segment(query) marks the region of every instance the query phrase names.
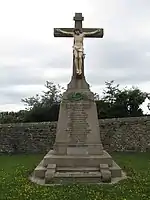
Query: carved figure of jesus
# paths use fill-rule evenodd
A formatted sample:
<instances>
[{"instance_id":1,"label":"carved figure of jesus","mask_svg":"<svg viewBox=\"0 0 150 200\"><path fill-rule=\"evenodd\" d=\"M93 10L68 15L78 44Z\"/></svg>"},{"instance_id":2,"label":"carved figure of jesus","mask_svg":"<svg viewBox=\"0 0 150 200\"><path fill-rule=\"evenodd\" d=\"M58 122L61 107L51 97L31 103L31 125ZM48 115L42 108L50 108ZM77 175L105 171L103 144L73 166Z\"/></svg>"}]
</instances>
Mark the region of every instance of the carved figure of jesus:
<instances>
[{"instance_id":1,"label":"carved figure of jesus","mask_svg":"<svg viewBox=\"0 0 150 200\"><path fill-rule=\"evenodd\" d=\"M73 52L75 65L76 69L76 73L79 75L83 74L82 73L82 68L84 56L85 56L84 51L83 44L84 36L87 35L92 35L97 33L101 31L100 29L95 30L97 31L89 32L83 32L79 29L74 29L74 32L70 32L64 31L60 29L57 29L57 31L58 31L65 34L72 35L74 38Z\"/></svg>"}]
</instances>

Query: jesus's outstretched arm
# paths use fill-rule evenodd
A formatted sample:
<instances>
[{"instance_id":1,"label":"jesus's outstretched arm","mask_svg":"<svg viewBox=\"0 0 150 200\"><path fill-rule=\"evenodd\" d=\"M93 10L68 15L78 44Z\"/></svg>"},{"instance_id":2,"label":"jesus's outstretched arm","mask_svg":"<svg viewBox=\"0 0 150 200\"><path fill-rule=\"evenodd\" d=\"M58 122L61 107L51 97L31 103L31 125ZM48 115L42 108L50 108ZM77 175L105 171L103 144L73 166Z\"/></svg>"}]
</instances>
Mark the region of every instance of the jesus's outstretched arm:
<instances>
[{"instance_id":1,"label":"jesus's outstretched arm","mask_svg":"<svg viewBox=\"0 0 150 200\"><path fill-rule=\"evenodd\" d=\"M56 29L56 31L69 35L73 35L75 33L71 32L64 31L60 29Z\"/></svg>"},{"instance_id":2,"label":"jesus's outstretched arm","mask_svg":"<svg viewBox=\"0 0 150 200\"><path fill-rule=\"evenodd\" d=\"M96 30L91 32L84 32L85 37L87 35L88 36L89 35L93 35L102 31L99 29Z\"/></svg>"}]
</instances>

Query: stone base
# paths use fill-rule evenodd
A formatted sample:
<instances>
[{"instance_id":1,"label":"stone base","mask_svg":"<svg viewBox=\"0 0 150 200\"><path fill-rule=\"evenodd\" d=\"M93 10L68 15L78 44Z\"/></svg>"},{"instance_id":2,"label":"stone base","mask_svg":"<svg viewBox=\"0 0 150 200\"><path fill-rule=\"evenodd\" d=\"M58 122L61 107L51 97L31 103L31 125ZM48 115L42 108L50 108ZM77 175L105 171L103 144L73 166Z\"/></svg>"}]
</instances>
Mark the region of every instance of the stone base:
<instances>
[{"instance_id":1,"label":"stone base","mask_svg":"<svg viewBox=\"0 0 150 200\"><path fill-rule=\"evenodd\" d=\"M46 185L49 184L56 184L77 183L112 183L116 180L117 181L121 180L125 177L120 167L113 161L111 156L105 151L104 150L102 155L84 156L80 156L76 155L72 156L68 155L55 155L54 156L53 151L50 151L35 169L30 179L38 184Z\"/></svg>"},{"instance_id":2,"label":"stone base","mask_svg":"<svg viewBox=\"0 0 150 200\"><path fill-rule=\"evenodd\" d=\"M113 164L111 156L105 151L104 150L102 155L81 155L83 154L77 155L57 155L53 154L53 150L52 150L44 157L43 162L43 166L46 167L49 165L47 164L56 164L57 167L91 167L99 167L100 164L108 164L110 167Z\"/></svg>"},{"instance_id":3,"label":"stone base","mask_svg":"<svg viewBox=\"0 0 150 200\"><path fill-rule=\"evenodd\" d=\"M99 124L97 116L97 112L96 105L94 101L94 94L89 90L89 86L83 76L82 79L77 79L72 77L71 81L68 85L67 91L63 94L63 98L60 107L59 117L57 125L56 136L54 147L54 150L49 152L48 153L34 171L31 178L32 181L43 185L52 184L77 183L113 183L115 179L116 181L120 180L125 177L122 174L121 168L115 163L110 155L105 151L103 149L100 136Z\"/></svg>"}]
</instances>

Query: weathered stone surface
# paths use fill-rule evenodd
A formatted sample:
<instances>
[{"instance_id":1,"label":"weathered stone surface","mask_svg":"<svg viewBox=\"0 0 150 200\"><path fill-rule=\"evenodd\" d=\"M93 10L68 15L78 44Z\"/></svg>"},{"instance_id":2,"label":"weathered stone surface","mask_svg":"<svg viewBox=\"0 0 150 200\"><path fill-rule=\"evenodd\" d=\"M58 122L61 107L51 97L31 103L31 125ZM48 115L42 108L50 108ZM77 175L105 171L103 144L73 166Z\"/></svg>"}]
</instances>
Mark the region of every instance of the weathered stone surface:
<instances>
[{"instance_id":1,"label":"weathered stone surface","mask_svg":"<svg viewBox=\"0 0 150 200\"><path fill-rule=\"evenodd\" d=\"M111 181L111 171L110 173L109 169L101 169L101 176L102 182L106 183L110 183Z\"/></svg>"},{"instance_id":2,"label":"weathered stone surface","mask_svg":"<svg viewBox=\"0 0 150 200\"><path fill-rule=\"evenodd\" d=\"M44 157L43 161L43 165L46 166L49 164L51 164L55 163L57 167L77 167L81 166L86 167L93 167L95 166L99 167L100 164L105 164L105 163L109 165L110 166L112 166L112 159L110 155L106 152L104 151L102 155L90 155L86 156L84 155L80 156L76 155L60 155L48 154Z\"/></svg>"},{"instance_id":3,"label":"weathered stone surface","mask_svg":"<svg viewBox=\"0 0 150 200\"><path fill-rule=\"evenodd\" d=\"M55 175L55 177L53 181L55 183L63 184L68 183L100 183L101 181L101 173L99 172L93 172L89 173L77 172L61 173L57 172Z\"/></svg>"},{"instance_id":4,"label":"weathered stone surface","mask_svg":"<svg viewBox=\"0 0 150 200\"><path fill-rule=\"evenodd\" d=\"M121 168L112 160L111 156L109 156L111 160L112 165L106 164L107 162L108 161L104 160L103 164L97 165L93 165L93 161L91 166L90 167L88 162L87 164L84 160L81 165L80 161L78 166L71 165L67 166L66 167L66 163L72 163L71 157L72 159L76 159L69 156L67 161L64 166L63 166L58 163L58 165L54 164L48 164L47 168L45 175L44 183L47 184L59 183L59 184L75 182L86 183L86 182L91 183L99 183L103 182L104 183L108 183L121 180L121 179L126 177L124 176L123 176ZM56 157L56 155L53 155L53 151L50 151L46 156L50 156L50 161L49 159L48 163L53 160L52 159L53 156L56 159L52 161L58 161L62 156L61 162L64 158L61 154L60 157ZM38 176L34 176L33 178L32 176L32 181L37 183L39 184L43 184L43 178L40 182L38 179L41 179L41 176L37 177ZM91 157L86 157L87 160L91 159ZM40 163L44 164L44 160ZM106 154L106 156L108 155L110 154Z\"/></svg>"},{"instance_id":5,"label":"weathered stone surface","mask_svg":"<svg viewBox=\"0 0 150 200\"><path fill-rule=\"evenodd\" d=\"M113 169L113 159L103 148L100 137L100 133L97 115L96 105L93 100L93 95L88 89L81 92L78 88L77 93L68 91L64 93L62 102L60 106L59 118L56 131L56 135L54 147L54 150L50 150L47 154L43 159L43 167L47 168L47 171L45 173L45 184L52 183L84 182L89 183L111 182L111 173L109 168L112 167ZM86 170L81 171L82 167L90 170ZM97 168L98 166L98 170L91 170L90 169ZM76 167L79 170L75 170ZM92 98L88 98L91 96Z\"/></svg>"},{"instance_id":6,"label":"weathered stone surface","mask_svg":"<svg viewBox=\"0 0 150 200\"><path fill-rule=\"evenodd\" d=\"M75 90L69 89L63 94L63 97L62 102L60 106L59 118L56 133L57 131L54 147L55 154L59 154L64 155L68 154L71 155L81 155L79 154L87 155L102 154L103 147L101 141L99 132L99 128L97 114L96 105L94 101L94 94L88 89L83 89L79 88ZM62 148L63 143L63 154L60 148ZM100 148L92 148L95 147L95 146ZM94 152L91 150L94 149ZM91 148L89 147L94 146ZM75 81L78 82L78 80Z\"/></svg>"},{"instance_id":7,"label":"weathered stone surface","mask_svg":"<svg viewBox=\"0 0 150 200\"><path fill-rule=\"evenodd\" d=\"M43 153L47 152L51 148L53 147L54 139L55 141L55 136L54 132L56 131L56 123L39 123L41 124L35 123L22 123L18 124L0 124L0 153L39 153L37 152Z\"/></svg>"},{"instance_id":8,"label":"weathered stone surface","mask_svg":"<svg viewBox=\"0 0 150 200\"><path fill-rule=\"evenodd\" d=\"M100 169L102 180L102 182L107 183L111 182L111 173L109 167L109 165L105 163L106 164L100 164Z\"/></svg>"},{"instance_id":9,"label":"weathered stone surface","mask_svg":"<svg viewBox=\"0 0 150 200\"><path fill-rule=\"evenodd\" d=\"M102 143L104 147L108 152L119 151L131 151L129 152L142 151L140 152L150 151L150 116L146 117L135 117L129 118L107 119L103 119L99 120L100 126L101 137ZM31 123L9 124L0 124L0 153L44 153L48 152L51 147L52 150L55 139L56 128L57 122L45 122L43 123ZM63 146L60 151L62 153Z\"/></svg>"},{"instance_id":10,"label":"weathered stone surface","mask_svg":"<svg viewBox=\"0 0 150 200\"><path fill-rule=\"evenodd\" d=\"M42 166L37 166L34 171L34 176L40 178L41 179L45 178L45 176L46 168Z\"/></svg>"},{"instance_id":11,"label":"weathered stone surface","mask_svg":"<svg viewBox=\"0 0 150 200\"><path fill-rule=\"evenodd\" d=\"M60 172L98 172L99 171L99 167L57 167L57 171Z\"/></svg>"},{"instance_id":12,"label":"weathered stone surface","mask_svg":"<svg viewBox=\"0 0 150 200\"><path fill-rule=\"evenodd\" d=\"M87 155L88 153L88 148L86 147L80 147L76 146L78 147L67 147L67 155Z\"/></svg>"},{"instance_id":13,"label":"weathered stone surface","mask_svg":"<svg viewBox=\"0 0 150 200\"><path fill-rule=\"evenodd\" d=\"M111 167L110 166L110 170L112 178L119 177L121 177L122 171L120 167L113 161L113 163Z\"/></svg>"},{"instance_id":14,"label":"weathered stone surface","mask_svg":"<svg viewBox=\"0 0 150 200\"><path fill-rule=\"evenodd\" d=\"M45 183L48 183L52 181L55 175L56 169L56 164L48 164L47 167L47 171L45 173Z\"/></svg>"},{"instance_id":15,"label":"weathered stone surface","mask_svg":"<svg viewBox=\"0 0 150 200\"><path fill-rule=\"evenodd\" d=\"M54 169L55 171L56 167L56 164L48 164L47 169Z\"/></svg>"},{"instance_id":16,"label":"weathered stone surface","mask_svg":"<svg viewBox=\"0 0 150 200\"><path fill-rule=\"evenodd\" d=\"M47 169L46 173L45 174L45 183L50 183L53 179L55 175L55 169Z\"/></svg>"},{"instance_id":17,"label":"weathered stone surface","mask_svg":"<svg viewBox=\"0 0 150 200\"><path fill-rule=\"evenodd\" d=\"M101 142L100 133L97 115L96 105L93 99L94 98L92 93L89 89L87 90L82 90L82 93L78 88L77 93L68 91L64 93L62 102L60 106L59 118L56 131L56 136L55 140L54 149L49 151L44 157L42 162L43 166L46 170L44 179L46 184L53 183L83 182L90 183L98 183L102 182L107 183L111 183L112 179L110 168L110 166L113 171L113 160L111 156L104 150ZM37 179L36 175L33 179L33 181ZM91 170L97 168L98 166L98 170ZM81 171L84 167L86 170ZM75 170L76 167L79 170ZM91 96L92 98L88 98ZM122 176L119 177L122 178Z\"/></svg>"},{"instance_id":18,"label":"weathered stone surface","mask_svg":"<svg viewBox=\"0 0 150 200\"><path fill-rule=\"evenodd\" d=\"M101 170L104 169L108 170L109 169L109 165L107 164L100 164L100 168Z\"/></svg>"}]
</instances>

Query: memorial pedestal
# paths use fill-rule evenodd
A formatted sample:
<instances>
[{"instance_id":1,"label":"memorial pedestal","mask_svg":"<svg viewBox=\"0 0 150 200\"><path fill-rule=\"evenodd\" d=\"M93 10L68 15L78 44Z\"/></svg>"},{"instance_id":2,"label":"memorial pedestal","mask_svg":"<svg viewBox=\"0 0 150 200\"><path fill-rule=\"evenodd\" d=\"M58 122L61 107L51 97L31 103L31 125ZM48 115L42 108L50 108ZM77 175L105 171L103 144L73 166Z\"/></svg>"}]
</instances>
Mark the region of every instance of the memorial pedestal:
<instances>
[{"instance_id":1,"label":"memorial pedestal","mask_svg":"<svg viewBox=\"0 0 150 200\"><path fill-rule=\"evenodd\" d=\"M120 167L114 162L112 158L103 148L100 137L99 123L98 121L96 105L94 101L94 96L85 80L86 79L74 80L72 79L69 85L67 90L64 94L60 107L60 111L59 116L56 133L56 138L54 146L54 149L49 152L48 153L34 171L31 180L40 184L65 183L73 182L88 183L100 183L102 182L109 183L113 182L113 179L121 180L123 175Z\"/></svg>"}]
</instances>

